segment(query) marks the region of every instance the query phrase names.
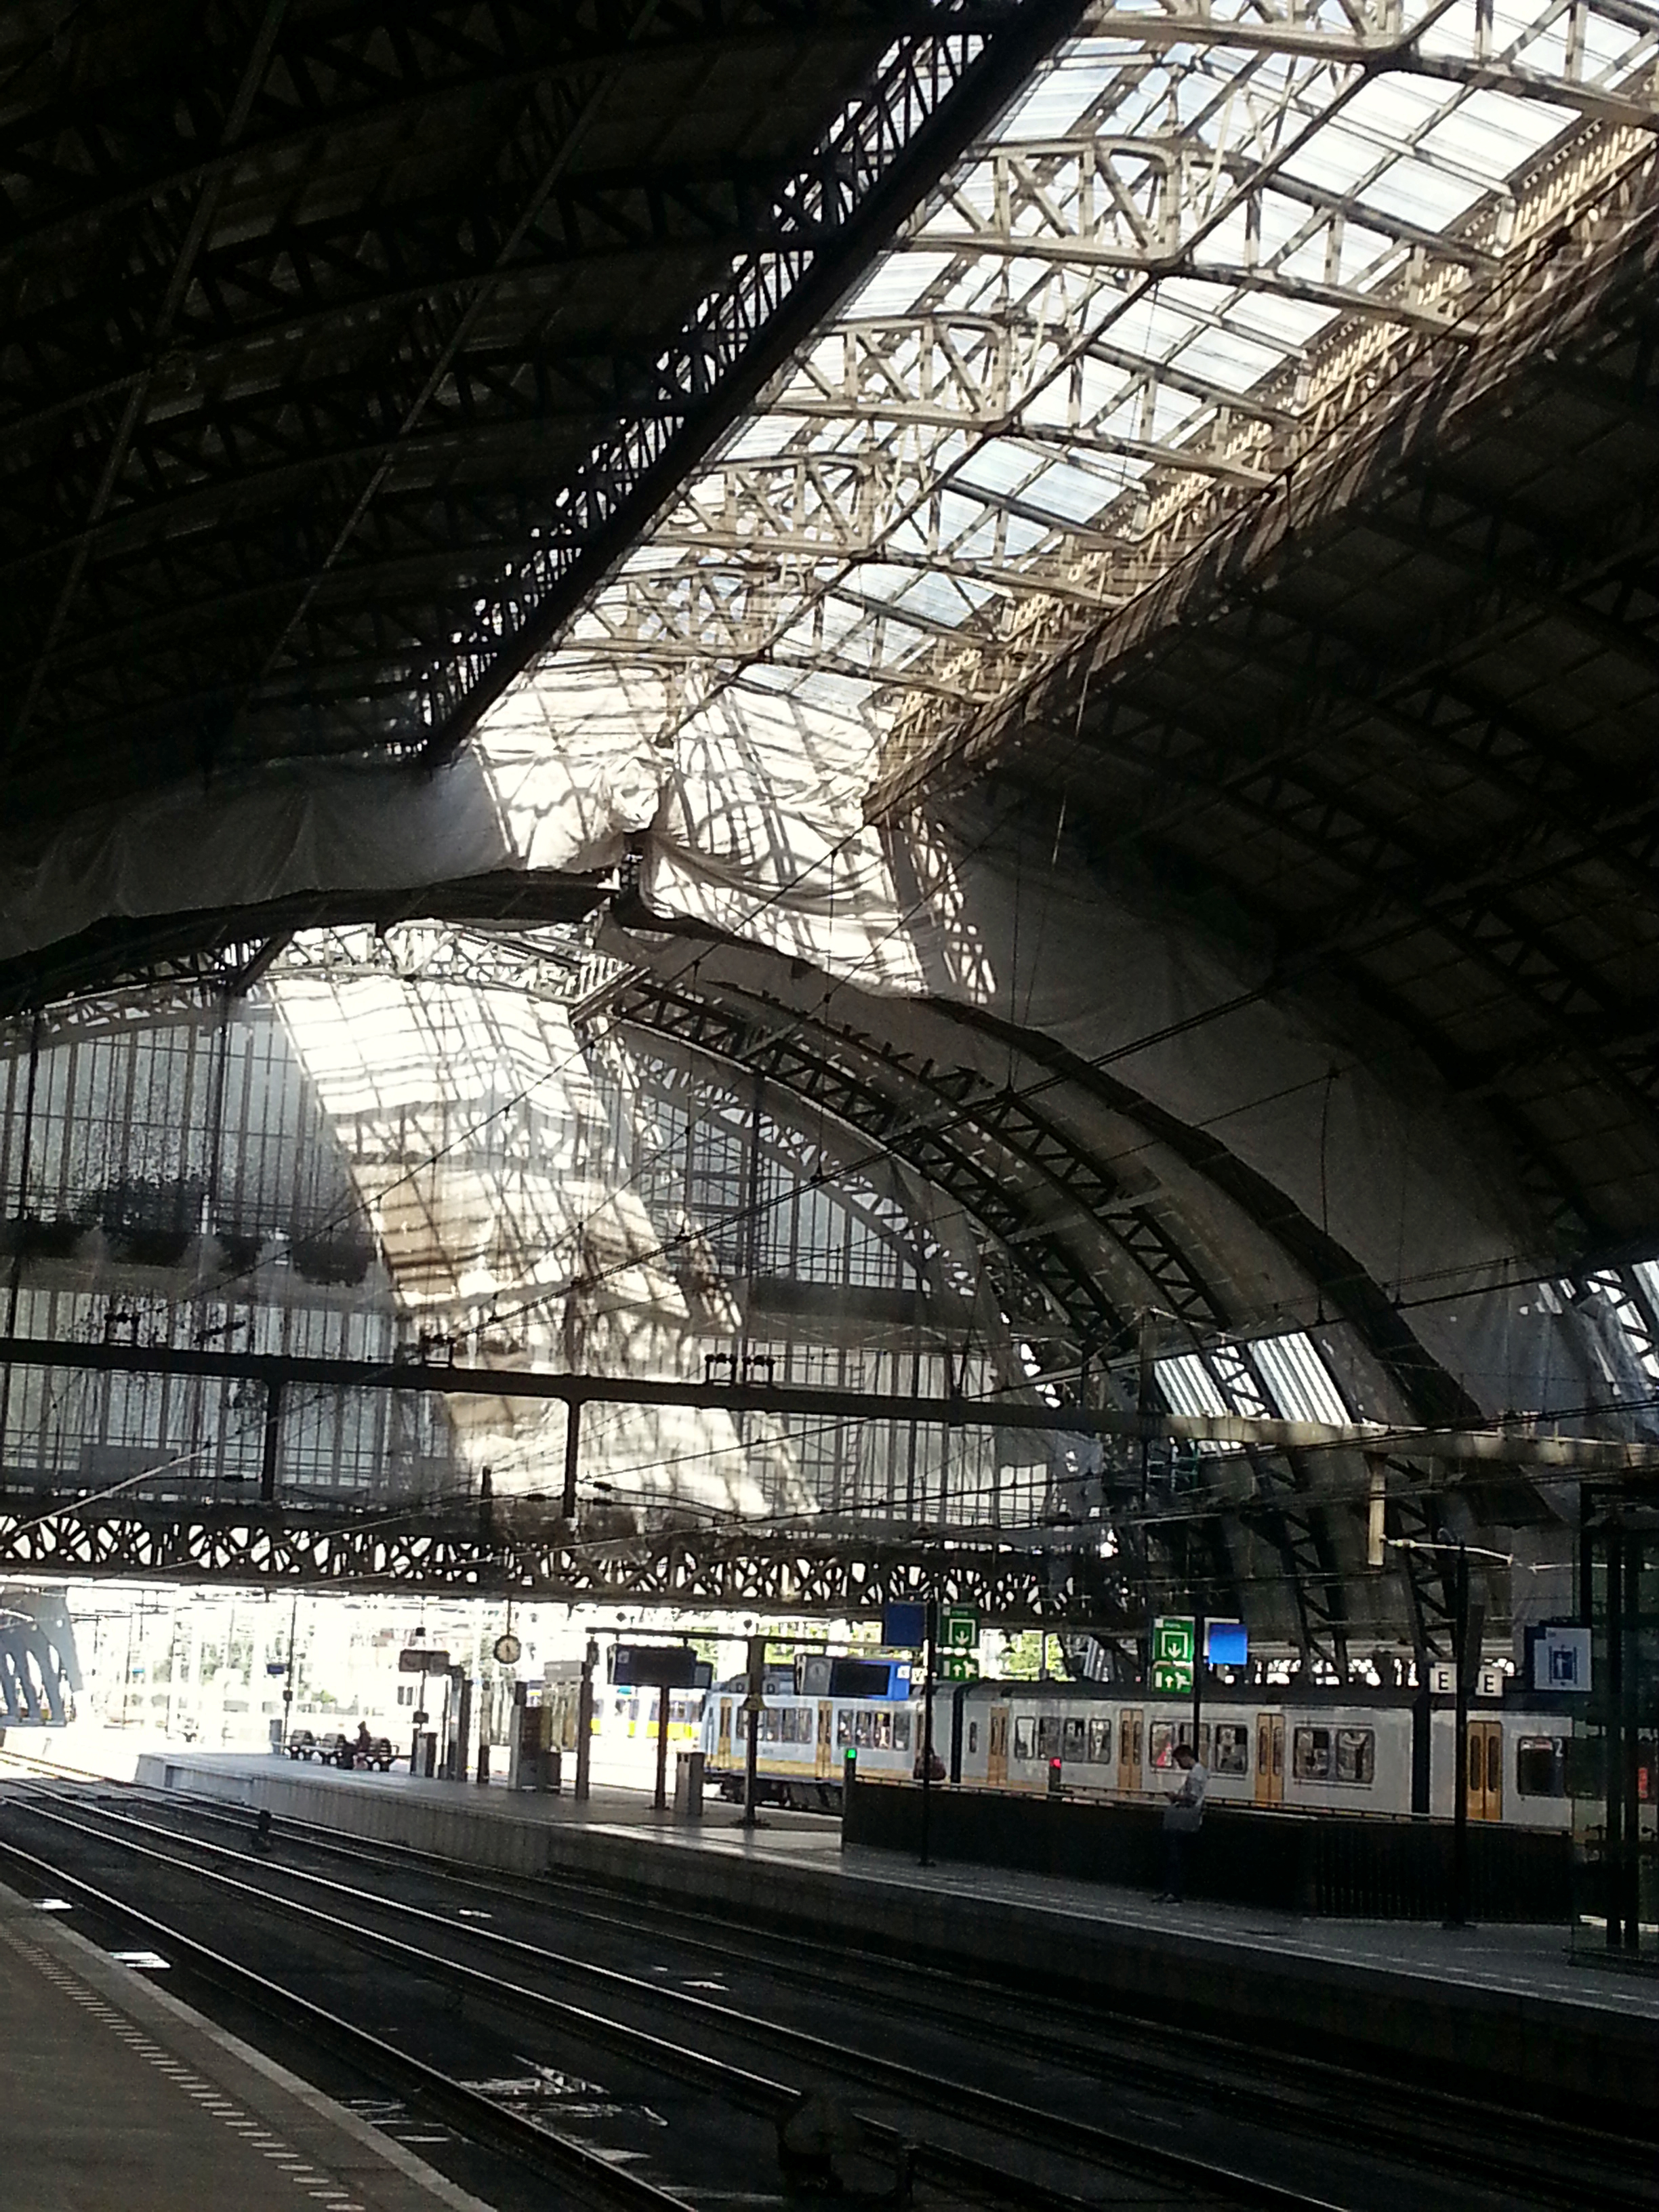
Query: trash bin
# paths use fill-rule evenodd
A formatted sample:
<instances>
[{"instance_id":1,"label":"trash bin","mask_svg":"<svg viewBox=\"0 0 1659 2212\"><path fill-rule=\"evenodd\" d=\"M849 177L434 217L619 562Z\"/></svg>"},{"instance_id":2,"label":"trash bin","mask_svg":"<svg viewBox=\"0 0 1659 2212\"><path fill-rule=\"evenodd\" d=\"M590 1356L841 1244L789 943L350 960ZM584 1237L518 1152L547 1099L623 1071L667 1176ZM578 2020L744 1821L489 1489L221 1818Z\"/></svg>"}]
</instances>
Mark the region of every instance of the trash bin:
<instances>
[{"instance_id":1,"label":"trash bin","mask_svg":"<svg viewBox=\"0 0 1659 2212\"><path fill-rule=\"evenodd\" d=\"M417 1778L434 1778L436 1768L437 1734L433 1729L417 1732L415 1739L413 1768Z\"/></svg>"},{"instance_id":2,"label":"trash bin","mask_svg":"<svg viewBox=\"0 0 1659 2212\"><path fill-rule=\"evenodd\" d=\"M674 1791L674 1810L677 1816L689 1820L698 1820L702 1816L704 1776L706 1755L702 1750L681 1751L677 1757Z\"/></svg>"}]
</instances>

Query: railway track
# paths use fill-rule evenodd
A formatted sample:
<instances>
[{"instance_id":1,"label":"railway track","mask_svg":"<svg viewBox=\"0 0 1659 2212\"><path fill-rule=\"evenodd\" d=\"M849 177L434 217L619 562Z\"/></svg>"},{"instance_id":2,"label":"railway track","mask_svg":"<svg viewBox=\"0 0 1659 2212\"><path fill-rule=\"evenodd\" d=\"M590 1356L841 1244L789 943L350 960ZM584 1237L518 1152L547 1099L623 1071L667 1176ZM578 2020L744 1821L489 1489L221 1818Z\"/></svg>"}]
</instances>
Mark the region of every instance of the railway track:
<instances>
[{"instance_id":1,"label":"railway track","mask_svg":"<svg viewBox=\"0 0 1659 2212\"><path fill-rule=\"evenodd\" d=\"M1504 2181L1522 2202L1583 2203L1585 2174L1607 2172L1610 2203L1617 2198L1615 2161L1645 2178L1659 2142L1659 2109L1634 2113L1621 2106L1586 2112L1581 2102L1547 2113L1532 2090L1507 2100L1502 2080L1460 2094L1425 2071L1410 2081L1381 2076L1374 2067L1255 2045L1111 2011L1109 1993L1087 2009L1055 1995L1036 2001L965 1972L913 1965L884 1967L868 1954L769 1929L763 1936L663 1904L550 1875L532 1879L469 1869L403 1845L375 1843L371 1850L336 1830L286 1820L283 1835L325 1860L383 1879L388 1861L450 1893L520 1903L539 1913L556 1899L562 1919L636 1946L647 1927L684 1952L729 1971L739 1960L775 1977L786 1959L793 1992L817 1991L830 2001L858 1996L882 2011L917 2004L920 1987L963 2027L1005 2041L1012 2032L1028 2052L1072 2067L1086 2050L1103 2083L1115 2092L1129 2082L1175 2100L1197 2101L1255 2127L1264 2103L1272 2102L1276 2132L1328 2140L1334 2113L1340 2113L1345 2140L1382 2157L1423 2161L1478 2185ZM185 1818L245 1834L248 1814L207 1796L121 1785L173 1825ZM1644 2179L1627 2201L1654 2203Z\"/></svg>"},{"instance_id":2,"label":"railway track","mask_svg":"<svg viewBox=\"0 0 1659 2212\"><path fill-rule=\"evenodd\" d=\"M1437 2182L1445 2202L1466 2205L1574 2203L1593 2200L1610 2206L1659 2204L1645 2146L1612 2150L1602 2135L1537 2130L1518 2162L1494 2153L1490 2113L1444 2100L1425 2145L1420 2108L1415 2131L1366 2122L1339 2069L1288 2087L1305 2120L1321 2115L1326 2138L1339 2115L1346 2158L1321 2154L1322 2182L1274 2178L1270 2162L1294 2175L1319 2136L1287 2148L1285 2130L1253 2130L1249 2165L1193 2152L1192 2103L1261 2100L1260 2080L1225 2078L1223 2050L1193 2054L1181 2079L1168 2063L1144 2063L1138 2080L1187 2101L1110 2127L1078 2115L1079 2087L1109 2087L1121 2113L1124 2061L1106 2038L1081 2062L1075 2033L1049 2020L1013 2023L1022 2061L1001 2092L955 2072L884 2056L874 2033L859 2040L802 2029L772 2004L763 2013L718 1997L609 1966L545 1942L546 1925L623 1931L623 1917L592 1901L550 1900L545 1887L397 1863L406 1881L416 1870L441 1899L438 1910L294 1866L259 1863L257 1881L247 1879L245 1813L237 1849L178 1829L180 1815L223 1826L227 1809L152 1793L162 1819L143 1820L130 1808L150 1799L128 1790L118 1812L36 1790L33 1816L86 1849L113 1847L125 1861L238 1896L242 1905L340 1930L388 1966L443 1975L468 2003L507 2008L580 2050L602 2051L777 2125L811 2088L830 2084L857 2113L864 2150L895 2177L910 2173L920 2201L1051 2205L1139 2201L1130 2191L1156 2190L1158 2202L1294 2206L1432 2203ZM787 1974L794 2000L871 2002L872 1992L790 1945ZM702 1923L696 1938L676 1937L690 1955L732 1963L745 1949ZM302 1844L335 1866L372 1867L369 1855L331 1833ZM484 1905L455 1905L456 1896L487 1899L496 1919L528 1915L533 1941L481 1923ZM1011 2027L1006 1992L956 1985L959 2000L1000 2002L1004 2038ZM1328 2190L1323 2179L1359 2165L1370 2185ZM942 1975L921 1989L921 2003L951 1991ZM640 1915L630 1905L626 1935L638 1947ZM895 1984L874 1992L890 2021ZM918 1977L897 1984L917 2003Z\"/></svg>"},{"instance_id":3,"label":"railway track","mask_svg":"<svg viewBox=\"0 0 1659 2212\"><path fill-rule=\"evenodd\" d=\"M889 2190L909 2189L916 2201L1073 2209L1106 2202L1215 2207L1244 2205L1335 2212L1330 2200L1053 2111L1041 2111L974 2084L738 2011L709 1997L630 1976L482 1928L457 1928L441 1915L299 1870L259 1865L258 1882L206 1860L246 1859L219 1844L179 1838L125 1814L67 1809L56 1792L40 1792L23 1809L26 1818L172 1879L182 1875L246 1911L276 1916L369 1953L380 1963L422 1978L436 1976L471 2004L533 2021L588 2058L596 2048L691 2085L725 2105L781 2127L793 2120L806 2099L835 2088L836 2106L856 2124L866 2158L890 2171ZM85 1881L66 1869L64 1853L24 1852L9 1833L0 1844L0 1856L25 1860L40 1879ZM576 2003L545 1986L550 1976L602 1990L611 2004ZM164 1950L166 1925L148 1905L140 1908L148 1939ZM763 2045L767 2063L739 2063L729 2053L739 2045ZM86 1883L105 1911L132 1901ZM670 2016L680 2033L668 2035L636 2015ZM1027 2153L1017 2164L998 2160L1012 2145ZM409 1932L395 1934L380 1923L391 1917Z\"/></svg>"}]
</instances>

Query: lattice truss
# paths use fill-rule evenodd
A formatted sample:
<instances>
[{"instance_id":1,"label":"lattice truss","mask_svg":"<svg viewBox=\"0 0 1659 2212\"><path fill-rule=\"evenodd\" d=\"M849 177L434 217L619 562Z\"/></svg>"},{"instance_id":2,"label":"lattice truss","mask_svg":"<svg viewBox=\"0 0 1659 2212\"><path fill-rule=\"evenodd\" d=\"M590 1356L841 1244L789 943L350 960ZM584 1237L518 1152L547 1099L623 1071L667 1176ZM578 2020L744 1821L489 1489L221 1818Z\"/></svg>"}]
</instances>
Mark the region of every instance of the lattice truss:
<instances>
[{"instance_id":1,"label":"lattice truss","mask_svg":"<svg viewBox=\"0 0 1659 2212\"><path fill-rule=\"evenodd\" d=\"M1408 10L1388 0L1167 0L1091 9L1081 35L1042 68L1000 126L920 210L899 240L580 617L550 665L552 675L603 667L664 744L728 686L759 686L863 721L890 764L920 750L966 707L998 701L1088 623L1152 584L1241 501L1340 427L1413 348L1485 343L1564 223L1651 151L1659 10L1626 0L1455 0Z\"/></svg>"}]
</instances>

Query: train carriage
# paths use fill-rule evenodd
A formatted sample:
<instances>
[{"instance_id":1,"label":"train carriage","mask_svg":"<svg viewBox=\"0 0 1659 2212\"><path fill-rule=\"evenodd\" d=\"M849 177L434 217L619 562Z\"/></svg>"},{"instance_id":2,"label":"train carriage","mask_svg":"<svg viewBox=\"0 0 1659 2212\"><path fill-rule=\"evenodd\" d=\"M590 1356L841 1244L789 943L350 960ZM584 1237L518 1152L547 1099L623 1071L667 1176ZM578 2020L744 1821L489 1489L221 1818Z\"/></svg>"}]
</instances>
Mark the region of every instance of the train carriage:
<instances>
[{"instance_id":1,"label":"train carriage","mask_svg":"<svg viewBox=\"0 0 1659 2212\"><path fill-rule=\"evenodd\" d=\"M1103 1691L1083 1685L983 1684L953 1700L951 1774L965 1785L1029 1791L1050 1790L1119 1799L1157 1799L1176 1784L1175 1752L1193 1744L1210 1772L1210 1802L1343 1812L1409 1813L1418 1795L1420 1718L1403 1692L1380 1692L1354 1699L1337 1692L1271 1700L1259 1692L1225 1692L1204 1701L1195 1730L1191 1701L1161 1699L1138 1690ZM1472 1709L1469 1724L1468 1807L1471 1818L1538 1827L1570 1826L1567 1777L1572 1718L1558 1710L1513 1708L1490 1700ZM1448 1706L1428 1716L1428 1811L1449 1818L1455 1806L1455 1715Z\"/></svg>"},{"instance_id":2,"label":"train carriage","mask_svg":"<svg viewBox=\"0 0 1659 2212\"><path fill-rule=\"evenodd\" d=\"M765 1697L757 1747L757 1784L762 1800L811 1809L832 1809L841 1802L842 1774L848 1753L855 1754L860 1775L909 1778L922 1739L921 1701L909 1697L850 1698L789 1692L773 1692ZM702 1728L706 1781L731 1800L743 1797L747 1759L746 1686L734 1682L710 1692Z\"/></svg>"},{"instance_id":3,"label":"train carriage","mask_svg":"<svg viewBox=\"0 0 1659 2212\"><path fill-rule=\"evenodd\" d=\"M933 1744L950 1782L968 1788L1157 1802L1176 1784L1176 1750L1194 1743L1209 1771L1212 1803L1401 1816L1423 1802L1435 1815L1450 1817L1455 1790L1455 1716L1449 1705L1424 1715L1408 1692L1219 1689L1204 1699L1195 1729L1191 1702L1084 1684L989 1683L938 1689ZM757 1774L762 1800L829 1811L839 1806L848 1753L864 1778L910 1778L920 1759L923 1727L921 1696L847 1698L798 1694L787 1679L774 1678L764 1698ZM1470 1818L1547 1829L1571 1826L1568 1780L1572 1712L1486 1698L1471 1708L1468 1804ZM746 1761L746 1685L736 1680L709 1693L702 1726L708 1783L731 1799L743 1796Z\"/></svg>"}]
</instances>

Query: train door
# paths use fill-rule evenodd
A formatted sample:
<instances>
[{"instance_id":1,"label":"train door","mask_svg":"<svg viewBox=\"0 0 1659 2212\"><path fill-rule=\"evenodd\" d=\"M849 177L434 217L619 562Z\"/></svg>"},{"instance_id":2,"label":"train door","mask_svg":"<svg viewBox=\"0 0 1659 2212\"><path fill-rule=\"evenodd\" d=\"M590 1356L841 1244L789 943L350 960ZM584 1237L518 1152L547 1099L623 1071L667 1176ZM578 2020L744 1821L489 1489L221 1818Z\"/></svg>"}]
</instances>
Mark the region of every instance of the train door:
<instances>
[{"instance_id":1,"label":"train door","mask_svg":"<svg viewBox=\"0 0 1659 2212\"><path fill-rule=\"evenodd\" d=\"M1255 1730L1255 1802L1269 1805L1283 1803L1285 1775L1285 1725L1283 1713L1258 1714Z\"/></svg>"},{"instance_id":2,"label":"train door","mask_svg":"<svg viewBox=\"0 0 1659 2212\"><path fill-rule=\"evenodd\" d=\"M988 1720L987 1784L994 1789L1006 1787L1007 1780L1007 1759L1010 1709L1006 1705L993 1706Z\"/></svg>"},{"instance_id":3,"label":"train door","mask_svg":"<svg viewBox=\"0 0 1659 2212\"><path fill-rule=\"evenodd\" d=\"M1468 1812L1469 1819L1499 1822L1503 1816L1503 1735L1501 1722L1478 1720L1468 1723Z\"/></svg>"},{"instance_id":4,"label":"train door","mask_svg":"<svg viewBox=\"0 0 1659 2212\"><path fill-rule=\"evenodd\" d=\"M1138 1710L1124 1709L1119 1713L1117 1788L1123 1794L1136 1794L1142 1785L1140 1771L1143 1740L1143 1714Z\"/></svg>"},{"instance_id":5,"label":"train door","mask_svg":"<svg viewBox=\"0 0 1659 2212\"><path fill-rule=\"evenodd\" d=\"M831 1779L833 1771L832 1708L830 1700L819 1699L817 1704L815 1751L815 1774L819 1780Z\"/></svg>"},{"instance_id":6,"label":"train door","mask_svg":"<svg viewBox=\"0 0 1659 2212\"><path fill-rule=\"evenodd\" d=\"M716 1756L716 1765L722 1767L729 1766L732 1759L732 1700L727 1696L720 1700Z\"/></svg>"}]
</instances>

